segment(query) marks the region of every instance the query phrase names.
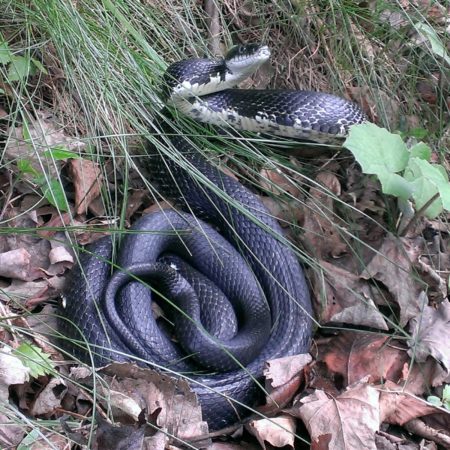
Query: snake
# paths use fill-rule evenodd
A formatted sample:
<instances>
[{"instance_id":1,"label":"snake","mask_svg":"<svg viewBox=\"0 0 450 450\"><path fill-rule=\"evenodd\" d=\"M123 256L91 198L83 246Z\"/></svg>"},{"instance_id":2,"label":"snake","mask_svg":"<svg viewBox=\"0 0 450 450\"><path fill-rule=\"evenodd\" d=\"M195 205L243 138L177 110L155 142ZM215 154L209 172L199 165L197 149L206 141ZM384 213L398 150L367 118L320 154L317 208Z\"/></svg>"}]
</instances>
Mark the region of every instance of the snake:
<instances>
[{"instance_id":1,"label":"snake","mask_svg":"<svg viewBox=\"0 0 450 450\"><path fill-rule=\"evenodd\" d=\"M210 430L217 430L240 420L267 395L261 384L266 361L308 352L311 341L313 317L309 290L301 264L278 222L265 207L259 196L232 176L226 174L195 148L187 136L176 134L170 137L170 143L178 151L174 157L169 148L163 155L149 140L146 161L151 178L165 196L175 200L178 209L164 209L141 216L124 236L111 235L98 240L80 253L78 263L71 272L63 292L59 327L63 337L61 346L77 359L99 366L114 361L131 361L186 378L197 397ZM223 59L191 58L173 63L164 74L163 93L167 111L181 112L197 121L223 127L325 143L342 141L351 125L366 121L365 115L356 104L334 95L313 91L240 89L234 88L270 58L269 48L258 43L234 46ZM152 301L164 309L164 317L158 317L152 310Z\"/></svg>"}]
</instances>

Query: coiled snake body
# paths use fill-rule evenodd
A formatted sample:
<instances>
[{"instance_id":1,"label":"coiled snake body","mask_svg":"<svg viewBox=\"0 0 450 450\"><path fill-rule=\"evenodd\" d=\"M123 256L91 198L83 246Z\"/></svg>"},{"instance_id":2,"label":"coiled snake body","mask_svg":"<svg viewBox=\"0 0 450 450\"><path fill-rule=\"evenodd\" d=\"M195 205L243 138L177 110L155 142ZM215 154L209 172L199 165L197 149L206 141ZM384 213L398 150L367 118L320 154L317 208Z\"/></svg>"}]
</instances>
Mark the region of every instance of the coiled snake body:
<instances>
[{"instance_id":1,"label":"coiled snake body","mask_svg":"<svg viewBox=\"0 0 450 450\"><path fill-rule=\"evenodd\" d=\"M255 194L211 164L182 136L176 136L171 140L181 159L176 161L169 157L152 156L150 170L165 196L174 198L194 215L166 210L142 217L122 240L112 276L109 262L113 257L112 238L105 238L90 246L89 251L80 255L80 263L73 271L64 294L65 303L61 313L71 321L60 320L60 328L65 335L81 340L80 331L90 345L91 355L96 365L135 358L188 375L192 378L191 387L197 394L210 429L218 429L235 421L261 398L262 390L259 383L265 361L308 351L311 334L311 308L309 295L303 272L295 255L284 238L280 227ZM189 60L176 63L168 69L165 79L169 101L196 119L220 125L229 124L238 128L323 141L332 141L345 135L350 124L363 122L364 116L358 107L347 101L327 94L298 91L243 91L229 88L245 78L270 57L267 47L251 45L234 48L223 61ZM139 277L159 292L159 297L174 325L180 345L162 332L150 309L151 293L145 284L132 278ZM73 355L89 362L91 358L84 348L64 339L63 344ZM205 216L214 228L197 218ZM151 147L148 152L155 155L155 148ZM216 88L225 90L213 94Z\"/></svg>"}]
</instances>

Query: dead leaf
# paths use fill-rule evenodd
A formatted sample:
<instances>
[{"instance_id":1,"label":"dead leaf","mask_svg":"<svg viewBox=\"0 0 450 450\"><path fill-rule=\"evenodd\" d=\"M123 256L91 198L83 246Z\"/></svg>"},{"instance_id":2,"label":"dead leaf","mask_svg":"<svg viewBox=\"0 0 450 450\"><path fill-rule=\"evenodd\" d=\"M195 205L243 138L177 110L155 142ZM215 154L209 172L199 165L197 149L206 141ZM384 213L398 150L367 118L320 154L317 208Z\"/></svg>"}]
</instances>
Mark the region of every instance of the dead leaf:
<instances>
[{"instance_id":1,"label":"dead leaf","mask_svg":"<svg viewBox=\"0 0 450 450\"><path fill-rule=\"evenodd\" d=\"M407 354L401 343L390 339L389 337L370 333L346 331L339 334L339 336L324 343L319 342L319 355L318 360L324 362L331 373L342 377L342 382L345 387L368 377L368 382L375 383L385 380L391 380L395 382L401 379L403 367L408 360Z\"/></svg>"},{"instance_id":2,"label":"dead leaf","mask_svg":"<svg viewBox=\"0 0 450 450\"><path fill-rule=\"evenodd\" d=\"M266 449L266 442L275 447L282 447L287 446L294 448L296 426L296 422L294 418L290 416L282 416L270 419L253 420L245 427L249 432L255 436L263 449Z\"/></svg>"},{"instance_id":3,"label":"dead leaf","mask_svg":"<svg viewBox=\"0 0 450 450\"><path fill-rule=\"evenodd\" d=\"M76 214L87 214L90 202L100 195L102 183L102 174L99 165L92 161L84 159L71 159L69 167L69 172L71 175L75 191Z\"/></svg>"},{"instance_id":4,"label":"dead leaf","mask_svg":"<svg viewBox=\"0 0 450 450\"><path fill-rule=\"evenodd\" d=\"M11 353L11 349L7 347L0 348L0 404L6 405L9 404L9 388L13 385L21 385L29 380L29 369L23 365L22 361ZM0 413L0 422L2 426L0 430L0 447L5 448L13 448L20 443L25 433L24 428L22 424L17 425L16 419L10 417L6 414Z\"/></svg>"},{"instance_id":5,"label":"dead leaf","mask_svg":"<svg viewBox=\"0 0 450 450\"><path fill-rule=\"evenodd\" d=\"M149 369L139 368L132 364L125 364L113 363L99 370L108 384L106 387L97 386L109 402L109 406L117 412L115 419L119 421L120 415L136 420L136 413L145 409L148 415L156 417L156 425L162 429L170 430L177 438L187 440L193 437L207 434L208 430L207 423L202 421L202 414L195 395L190 390L187 382L180 379L175 379ZM204 444L204 440L196 444ZM111 392L116 393L110 398Z\"/></svg>"},{"instance_id":6,"label":"dead leaf","mask_svg":"<svg viewBox=\"0 0 450 450\"><path fill-rule=\"evenodd\" d=\"M311 195L305 203L302 241L306 248L319 259L325 259L328 257L337 258L349 252L347 244L342 238L338 231L339 220L334 213L334 201L331 195L324 190L313 185L310 191ZM316 182L319 184L326 182L325 188L340 192L340 184L333 174L325 173L319 173L316 178Z\"/></svg>"},{"instance_id":7,"label":"dead leaf","mask_svg":"<svg viewBox=\"0 0 450 450\"><path fill-rule=\"evenodd\" d=\"M272 388L280 387L289 381L300 373L306 365L312 361L312 357L308 354L300 354L302 355L297 355L270 360L266 363L266 367L264 371L264 375Z\"/></svg>"},{"instance_id":8,"label":"dead leaf","mask_svg":"<svg viewBox=\"0 0 450 450\"><path fill-rule=\"evenodd\" d=\"M18 305L23 305L27 302L37 297L40 297L46 293L48 289L48 283L46 280L30 281L13 280L9 286L5 287L0 290L0 299L9 302L14 303Z\"/></svg>"},{"instance_id":9,"label":"dead leaf","mask_svg":"<svg viewBox=\"0 0 450 450\"><path fill-rule=\"evenodd\" d=\"M127 201L126 208L125 218L129 221L134 214L142 205L144 199L148 196L148 192L142 189L140 190L133 190L129 196Z\"/></svg>"},{"instance_id":10,"label":"dead leaf","mask_svg":"<svg viewBox=\"0 0 450 450\"><path fill-rule=\"evenodd\" d=\"M296 198L300 196L301 192L299 188L298 183L293 177L286 174L281 169L275 168L277 169L262 169L260 172L260 183L261 188L274 195L289 194Z\"/></svg>"},{"instance_id":11,"label":"dead leaf","mask_svg":"<svg viewBox=\"0 0 450 450\"><path fill-rule=\"evenodd\" d=\"M439 409L426 403L425 401L405 391L403 386L401 386L389 381L377 387L380 393L380 421L402 426L406 423L413 419L427 415L438 413Z\"/></svg>"},{"instance_id":12,"label":"dead leaf","mask_svg":"<svg viewBox=\"0 0 450 450\"><path fill-rule=\"evenodd\" d=\"M361 278L366 279L374 279L382 283L387 287L395 302L399 307L399 324L404 327L410 319L415 317L419 314L422 307L420 297L421 287L414 281L414 273L411 262L416 260L421 250L417 246L413 240L397 238L389 234L384 240L381 246L361 274Z\"/></svg>"},{"instance_id":13,"label":"dead leaf","mask_svg":"<svg viewBox=\"0 0 450 450\"><path fill-rule=\"evenodd\" d=\"M0 276L7 278L17 279L26 281L33 277L32 272L36 278L36 271L30 266L31 256L29 252L23 248L13 250L0 254Z\"/></svg>"},{"instance_id":14,"label":"dead leaf","mask_svg":"<svg viewBox=\"0 0 450 450\"><path fill-rule=\"evenodd\" d=\"M379 311L375 304L374 298L377 298L377 291L366 282L361 280L358 276L325 261L320 261L320 265L324 272L324 274L314 273L313 284L313 291L318 299L318 301L315 306L320 319L321 323L343 323L368 326L384 330L389 329L383 316Z\"/></svg>"},{"instance_id":15,"label":"dead leaf","mask_svg":"<svg viewBox=\"0 0 450 450\"><path fill-rule=\"evenodd\" d=\"M410 323L410 330L412 334L412 339L407 342L410 348L408 354L418 362L425 362L429 355L433 357L445 370L448 376L450 373L450 346L448 345L450 341L450 304L447 299L436 308L431 307L425 304L421 313L412 319Z\"/></svg>"},{"instance_id":16,"label":"dead leaf","mask_svg":"<svg viewBox=\"0 0 450 450\"><path fill-rule=\"evenodd\" d=\"M321 449L376 450L375 435L379 428L379 392L374 388L363 383L359 383L350 387L343 393L336 398L332 398L324 392L319 390L312 394L299 400L289 412L301 418L305 424L310 434L312 443L311 449Z\"/></svg>"},{"instance_id":17,"label":"dead leaf","mask_svg":"<svg viewBox=\"0 0 450 450\"><path fill-rule=\"evenodd\" d=\"M303 208L301 208L299 202L296 200L287 201L284 199L279 199L271 197L264 196L260 196L260 199L264 205L269 211L272 216L278 219L280 225L284 228L290 227L294 223L303 223L304 219L304 215Z\"/></svg>"},{"instance_id":18,"label":"dead leaf","mask_svg":"<svg viewBox=\"0 0 450 450\"><path fill-rule=\"evenodd\" d=\"M61 401L67 391L67 387L66 383L62 378L58 377L53 377L50 381L45 387L39 394L36 399L31 409L31 413L33 416L46 415L52 414L56 408L61 406Z\"/></svg>"}]
</instances>

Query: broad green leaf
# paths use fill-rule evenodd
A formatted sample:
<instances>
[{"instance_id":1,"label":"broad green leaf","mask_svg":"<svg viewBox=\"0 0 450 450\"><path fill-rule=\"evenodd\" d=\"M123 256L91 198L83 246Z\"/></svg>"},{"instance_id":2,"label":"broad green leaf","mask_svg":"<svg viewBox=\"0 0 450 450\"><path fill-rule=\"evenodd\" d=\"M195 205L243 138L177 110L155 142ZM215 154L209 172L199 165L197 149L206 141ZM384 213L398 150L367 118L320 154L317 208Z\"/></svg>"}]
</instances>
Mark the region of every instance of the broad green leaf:
<instances>
[{"instance_id":1,"label":"broad green leaf","mask_svg":"<svg viewBox=\"0 0 450 450\"><path fill-rule=\"evenodd\" d=\"M0 64L6 64L10 62L13 56L13 55L9 49L7 42L1 42L0 45Z\"/></svg>"},{"instance_id":2,"label":"broad green leaf","mask_svg":"<svg viewBox=\"0 0 450 450\"><path fill-rule=\"evenodd\" d=\"M18 168L21 173L24 174L28 174L26 173L33 174L34 176L38 176L38 172L34 169L29 160L19 160L17 163Z\"/></svg>"},{"instance_id":3,"label":"broad green leaf","mask_svg":"<svg viewBox=\"0 0 450 450\"><path fill-rule=\"evenodd\" d=\"M413 198L416 204L417 210L422 207L435 195L439 192L439 197L425 212L428 218L435 218L443 209L450 210L450 184L444 168L439 165L433 165L422 159L414 157L410 159L404 174L405 179L412 182L414 186Z\"/></svg>"},{"instance_id":4,"label":"broad green leaf","mask_svg":"<svg viewBox=\"0 0 450 450\"><path fill-rule=\"evenodd\" d=\"M379 179L381 183L383 193L393 195L400 198L404 200L408 200L411 196L413 192L414 188L413 184L406 180L401 176L397 174L393 173L379 174Z\"/></svg>"},{"instance_id":5,"label":"broad green leaf","mask_svg":"<svg viewBox=\"0 0 450 450\"><path fill-rule=\"evenodd\" d=\"M63 211L68 211L69 209L65 193L60 183L57 179L50 179L48 183L42 187L43 194L46 199L54 206L58 208L58 210Z\"/></svg>"},{"instance_id":6,"label":"broad green leaf","mask_svg":"<svg viewBox=\"0 0 450 450\"><path fill-rule=\"evenodd\" d=\"M55 160L65 160L70 158L74 159L78 159L81 157L78 153L68 150L67 151L67 147L60 145L62 146L57 146L53 147L50 149L43 152L43 155L46 157L51 158Z\"/></svg>"},{"instance_id":7,"label":"broad green leaf","mask_svg":"<svg viewBox=\"0 0 450 450\"><path fill-rule=\"evenodd\" d=\"M425 160L429 161L431 157L431 151L430 147L426 144L422 142L420 142L411 147L410 149L410 153L411 157L416 157Z\"/></svg>"},{"instance_id":8,"label":"broad green leaf","mask_svg":"<svg viewBox=\"0 0 450 450\"><path fill-rule=\"evenodd\" d=\"M421 210L427 202L439 192L435 185L425 178L421 177L412 182L414 189L412 196L414 201L416 210ZM426 209L423 213L426 216L431 219L435 218L443 211L443 207L441 198L437 197Z\"/></svg>"},{"instance_id":9,"label":"broad green leaf","mask_svg":"<svg viewBox=\"0 0 450 450\"><path fill-rule=\"evenodd\" d=\"M30 58L21 56L13 56L10 63L7 78L9 82L14 81L20 81L27 77L30 74L32 74L32 66Z\"/></svg>"},{"instance_id":10,"label":"broad green leaf","mask_svg":"<svg viewBox=\"0 0 450 450\"><path fill-rule=\"evenodd\" d=\"M448 65L450 65L450 58L443 43L439 37L434 29L430 26L426 24L419 22L414 25L417 31L425 38L429 41L432 50L434 54L438 56L443 58Z\"/></svg>"},{"instance_id":11,"label":"broad green leaf","mask_svg":"<svg viewBox=\"0 0 450 450\"><path fill-rule=\"evenodd\" d=\"M352 152L355 158L361 166L364 173L382 175L389 173L396 173L405 169L409 158L409 153L405 145L400 136L392 133L371 123L350 126L349 135L343 145Z\"/></svg>"},{"instance_id":12,"label":"broad green leaf","mask_svg":"<svg viewBox=\"0 0 450 450\"><path fill-rule=\"evenodd\" d=\"M24 365L30 369L30 375L35 378L48 374L53 372L53 364L48 354L44 353L40 348L34 345L24 342L16 349L12 352L21 360Z\"/></svg>"}]
</instances>

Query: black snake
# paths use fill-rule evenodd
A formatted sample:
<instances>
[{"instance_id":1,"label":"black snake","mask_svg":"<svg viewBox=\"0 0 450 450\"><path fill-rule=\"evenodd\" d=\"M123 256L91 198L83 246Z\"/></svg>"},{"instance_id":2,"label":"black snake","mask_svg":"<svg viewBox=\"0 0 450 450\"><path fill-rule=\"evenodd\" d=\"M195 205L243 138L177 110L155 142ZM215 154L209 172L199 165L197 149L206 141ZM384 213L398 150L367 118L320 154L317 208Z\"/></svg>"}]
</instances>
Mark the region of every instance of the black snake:
<instances>
[{"instance_id":1,"label":"black snake","mask_svg":"<svg viewBox=\"0 0 450 450\"><path fill-rule=\"evenodd\" d=\"M73 271L64 293L63 315L69 319L59 321L64 335L81 340L79 332L88 340L95 365L105 364L111 360L122 361L130 360L130 356L189 375L211 429L218 429L233 422L246 413L245 405L254 405L261 397L261 376L265 361L308 351L311 337L311 305L307 286L297 258L284 239L282 229L255 194L208 162L182 135L170 138L181 160L162 157L149 143L150 170L165 196L177 198L179 205L194 215L168 210L141 217L121 242L112 277L110 261L114 258L111 236L98 241L81 254L79 264ZM165 81L168 102L198 120L245 129L321 141L333 141L344 137L350 125L364 121L364 115L357 106L339 97L315 92L230 89L268 59L269 52L266 46L249 45L233 48L224 60L192 59L173 64L166 72ZM132 278L138 276L159 292L159 303L164 306L183 349L167 334L162 333L150 309L151 293L147 286ZM85 361L91 361L85 348L64 339L63 345L70 352ZM198 218L205 217L212 226ZM213 94L212 89L224 89ZM181 343L187 333L187 343Z\"/></svg>"}]
</instances>

